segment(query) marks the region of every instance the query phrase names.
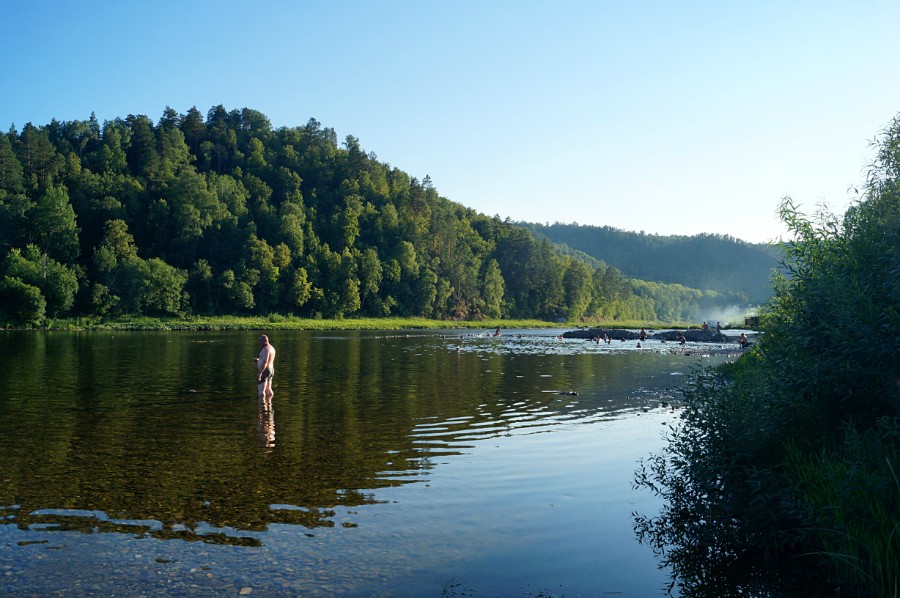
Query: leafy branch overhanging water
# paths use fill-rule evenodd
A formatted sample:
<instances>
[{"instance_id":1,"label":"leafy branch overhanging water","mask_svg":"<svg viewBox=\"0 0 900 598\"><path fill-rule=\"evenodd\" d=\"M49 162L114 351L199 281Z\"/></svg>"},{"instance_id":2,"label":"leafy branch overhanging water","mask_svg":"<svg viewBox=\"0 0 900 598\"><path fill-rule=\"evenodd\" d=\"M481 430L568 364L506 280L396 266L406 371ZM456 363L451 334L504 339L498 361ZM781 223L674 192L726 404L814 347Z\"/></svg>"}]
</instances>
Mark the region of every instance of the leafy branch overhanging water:
<instances>
[{"instance_id":1,"label":"leafy branch overhanging water","mask_svg":"<svg viewBox=\"0 0 900 598\"><path fill-rule=\"evenodd\" d=\"M900 596L900 303L900 119L895 118L876 144L877 154L861 199L840 219L823 210L814 220L802 215L789 197L782 202L781 217L795 236L787 245L786 276L775 280L775 295L764 311L762 340L753 350L727 369L698 375L687 396L681 423L669 431L667 448L640 463L635 483L661 496L666 504L659 515L635 514L635 530L641 541L651 546L673 572L673 584L686 596L759 595L829 596L834 595Z\"/></svg>"}]
</instances>

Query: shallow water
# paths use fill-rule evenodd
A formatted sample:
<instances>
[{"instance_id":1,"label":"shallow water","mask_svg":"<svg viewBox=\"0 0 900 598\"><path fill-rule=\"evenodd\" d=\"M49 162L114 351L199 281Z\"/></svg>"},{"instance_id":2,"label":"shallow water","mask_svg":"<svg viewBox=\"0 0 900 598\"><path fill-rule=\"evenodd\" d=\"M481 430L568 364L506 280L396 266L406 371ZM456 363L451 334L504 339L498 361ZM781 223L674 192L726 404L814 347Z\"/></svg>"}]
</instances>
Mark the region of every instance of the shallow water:
<instances>
[{"instance_id":1,"label":"shallow water","mask_svg":"<svg viewBox=\"0 0 900 598\"><path fill-rule=\"evenodd\" d=\"M275 595L412 596L661 595L668 580L647 549L633 539L631 511L656 511L655 499L630 487L637 460L662 445L662 434L679 413L659 406L692 369L729 359L728 355L708 356L700 346L675 354L660 343L605 345L556 338L557 331L519 330L494 338L471 333L281 332L271 334L278 352L272 409L257 402L252 358L258 350L255 332L1 333L0 356L5 364L0 409L0 595L231 594Z\"/></svg>"}]
</instances>

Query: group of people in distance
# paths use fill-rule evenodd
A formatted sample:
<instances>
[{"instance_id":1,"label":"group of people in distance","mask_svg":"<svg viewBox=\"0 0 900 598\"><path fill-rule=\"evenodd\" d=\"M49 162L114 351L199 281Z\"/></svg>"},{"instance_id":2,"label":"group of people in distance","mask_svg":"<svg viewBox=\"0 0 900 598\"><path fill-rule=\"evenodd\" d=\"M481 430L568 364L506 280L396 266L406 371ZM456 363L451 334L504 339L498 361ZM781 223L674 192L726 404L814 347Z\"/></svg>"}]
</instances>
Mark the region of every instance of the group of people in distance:
<instances>
[{"instance_id":1,"label":"group of people in distance","mask_svg":"<svg viewBox=\"0 0 900 598\"><path fill-rule=\"evenodd\" d=\"M738 337L737 342L742 349L749 347L749 340L745 333L742 332ZM646 341L648 335L645 329L641 327L639 334L639 341L637 345L638 349L642 347L641 343ZM608 344L612 342L608 334L604 334L603 339L599 336L593 336L592 341L598 344L602 341L606 342ZM679 332L676 340L680 345L684 345L686 342L686 338L683 332ZM702 330L708 330L709 326L705 321L702 325ZM721 332L721 327L719 323L717 323L716 328L717 332Z\"/></svg>"}]
</instances>

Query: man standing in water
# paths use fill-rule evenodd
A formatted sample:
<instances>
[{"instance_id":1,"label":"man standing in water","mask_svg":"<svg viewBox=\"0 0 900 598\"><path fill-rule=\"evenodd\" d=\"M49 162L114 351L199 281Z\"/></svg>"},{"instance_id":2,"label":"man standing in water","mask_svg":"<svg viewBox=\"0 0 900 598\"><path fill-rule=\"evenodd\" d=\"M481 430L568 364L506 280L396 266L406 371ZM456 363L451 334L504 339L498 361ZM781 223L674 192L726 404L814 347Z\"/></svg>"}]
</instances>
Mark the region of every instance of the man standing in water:
<instances>
[{"instance_id":1,"label":"man standing in water","mask_svg":"<svg viewBox=\"0 0 900 598\"><path fill-rule=\"evenodd\" d=\"M254 359L258 368L258 374L257 379L260 399L270 400L274 394L272 387L272 379L274 375L274 362L276 351L274 347L269 342L267 335L262 335L258 338L262 347L259 357Z\"/></svg>"}]
</instances>

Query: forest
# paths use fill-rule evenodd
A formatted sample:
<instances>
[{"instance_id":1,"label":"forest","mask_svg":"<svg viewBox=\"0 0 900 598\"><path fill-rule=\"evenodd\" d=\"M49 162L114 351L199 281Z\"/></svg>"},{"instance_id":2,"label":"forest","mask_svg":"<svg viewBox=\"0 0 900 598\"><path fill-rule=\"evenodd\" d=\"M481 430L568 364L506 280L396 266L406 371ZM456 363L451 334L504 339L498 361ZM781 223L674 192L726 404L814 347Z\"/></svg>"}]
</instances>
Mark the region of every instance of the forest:
<instances>
[{"instance_id":1,"label":"forest","mask_svg":"<svg viewBox=\"0 0 900 598\"><path fill-rule=\"evenodd\" d=\"M539 237L544 237L617 267L625 276L700 289L708 289L753 304L765 303L772 295L771 278L778 268L782 255L779 244L751 244L729 236L709 233L690 236L671 235L667 236L625 231L607 226L591 226L574 223L535 224L521 223Z\"/></svg>"},{"instance_id":2,"label":"forest","mask_svg":"<svg viewBox=\"0 0 900 598\"><path fill-rule=\"evenodd\" d=\"M315 318L413 316L439 319L538 318L550 321L614 320L685 321L708 309L748 299L746 295L638 280L603 261L572 253L512 222L486 216L439 195L429 176L420 180L364 151L351 134L339 145L335 132L312 118L303 126L274 128L265 114L248 108L229 110L218 104L204 116L195 106L182 114L167 106L157 123L142 114L101 122L92 114L89 119L14 127L0 137L0 323L9 326L40 326L60 318L114 318L126 316L255 315L279 314Z\"/></svg>"}]
</instances>

